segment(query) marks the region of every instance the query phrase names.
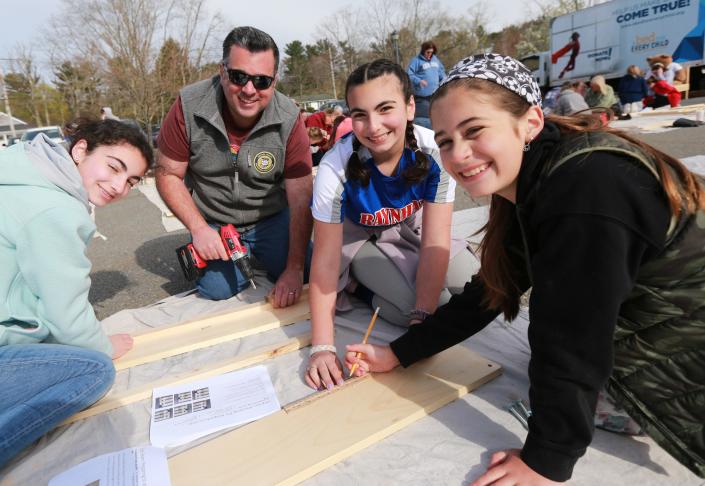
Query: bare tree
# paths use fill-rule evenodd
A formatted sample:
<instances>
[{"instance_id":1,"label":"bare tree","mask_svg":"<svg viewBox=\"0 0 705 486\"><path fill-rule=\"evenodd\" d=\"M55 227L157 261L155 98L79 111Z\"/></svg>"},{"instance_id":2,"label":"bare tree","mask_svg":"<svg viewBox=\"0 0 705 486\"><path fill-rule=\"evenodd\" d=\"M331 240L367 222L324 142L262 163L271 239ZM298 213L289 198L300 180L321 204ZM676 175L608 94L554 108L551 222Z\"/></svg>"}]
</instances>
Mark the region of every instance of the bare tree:
<instances>
[{"instance_id":1,"label":"bare tree","mask_svg":"<svg viewBox=\"0 0 705 486\"><path fill-rule=\"evenodd\" d=\"M68 39L65 55L81 55L91 58L101 69L106 85L106 94L119 98L113 107L146 124L154 117L156 97L152 73L154 62L154 44L160 16L163 12L163 8L158 0L63 0L63 13L51 23L56 36ZM72 29L76 25L81 25L82 29Z\"/></svg>"},{"instance_id":2,"label":"bare tree","mask_svg":"<svg viewBox=\"0 0 705 486\"><path fill-rule=\"evenodd\" d=\"M189 62L178 66L182 85L195 81L205 63L219 58L220 54L218 50L221 39L225 37L225 24L222 16L219 12L211 16L205 8L206 0L172 0L166 12L166 17L164 35L162 45L170 38L176 38L183 49L185 58Z\"/></svg>"},{"instance_id":3,"label":"bare tree","mask_svg":"<svg viewBox=\"0 0 705 486\"><path fill-rule=\"evenodd\" d=\"M213 36L218 34L222 23L219 15L210 17L204 8L205 0L173 0L167 3L156 0L63 0L63 12L52 23L48 33L53 39L64 39L60 49L52 52L55 64L78 57L87 58L100 67L100 77L103 81L103 94L109 104L118 110L119 114L134 118L147 127L164 114L164 91L166 85L173 86L174 79L181 86L196 80L204 65L214 54ZM174 45L182 51L174 58L187 61L156 65L162 49L170 36L180 41L170 46L171 57ZM81 29L73 29L74 25L81 25Z\"/></svg>"},{"instance_id":4,"label":"bare tree","mask_svg":"<svg viewBox=\"0 0 705 486\"><path fill-rule=\"evenodd\" d=\"M447 26L432 38L439 49L438 56L447 69L466 56L483 52L490 47L489 33L484 29L488 22L488 11L484 2L479 2L468 10L467 16L458 18L448 22Z\"/></svg>"},{"instance_id":5,"label":"bare tree","mask_svg":"<svg viewBox=\"0 0 705 486\"><path fill-rule=\"evenodd\" d=\"M40 113L42 100L40 94L41 77L34 61L31 48L19 43L16 47L13 60L11 62L11 68L13 72L18 77L9 79L14 79L17 85L13 87L13 91L20 96L24 96L26 105L32 116L34 123L38 126L44 125ZM46 119L46 125L50 124L48 118L48 113Z\"/></svg>"},{"instance_id":6,"label":"bare tree","mask_svg":"<svg viewBox=\"0 0 705 486\"><path fill-rule=\"evenodd\" d=\"M510 25L493 34L487 30L491 12L486 0L475 0L464 16L450 17L436 0L366 0L361 7L347 7L321 21L317 30L318 41L330 42L335 47L334 58L334 71L337 79L345 79L353 69L363 62L380 57L393 59L395 55L391 40L391 33L397 31L402 64L417 55L421 42L432 39L439 46L439 55L445 66L449 67L467 55L493 50L518 57L528 50L548 49L550 18L585 7L586 0L534 0L526 4L528 21L520 25ZM306 55L299 53L296 60L292 60L289 73L295 78L294 67L300 71L313 74L326 71L315 53L307 50ZM286 83L286 88L300 96L310 94L324 86L313 76L299 76L295 91L292 80Z\"/></svg>"},{"instance_id":7,"label":"bare tree","mask_svg":"<svg viewBox=\"0 0 705 486\"><path fill-rule=\"evenodd\" d=\"M401 0L399 6L401 15L400 20L403 29L398 29L400 32L408 34L400 36L400 49L402 54L402 58L408 60L417 54L421 43L434 37L440 31L452 23L451 18L441 6L438 1L420 0Z\"/></svg>"},{"instance_id":8,"label":"bare tree","mask_svg":"<svg viewBox=\"0 0 705 486\"><path fill-rule=\"evenodd\" d=\"M579 10L585 7L589 3L585 0L534 0L533 4L539 13L536 17L520 26L521 32L521 37L516 45L516 55L519 57L536 52L545 51L550 49L550 25L552 18Z\"/></svg>"},{"instance_id":9,"label":"bare tree","mask_svg":"<svg viewBox=\"0 0 705 486\"><path fill-rule=\"evenodd\" d=\"M363 12L359 9L353 9L350 7L345 7L322 21L317 28L317 39L330 39L341 51L341 57L340 74L343 79L347 77L353 69L361 63L361 54L369 48L369 40L359 27L364 17Z\"/></svg>"},{"instance_id":10,"label":"bare tree","mask_svg":"<svg viewBox=\"0 0 705 486\"><path fill-rule=\"evenodd\" d=\"M98 74L97 66L93 63L86 59L76 59L72 61L65 61L54 66L54 84L60 94L64 99L69 113L80 116L95 115L100 107L100 96L101 80Z\"/></svg>"}]
</instances>

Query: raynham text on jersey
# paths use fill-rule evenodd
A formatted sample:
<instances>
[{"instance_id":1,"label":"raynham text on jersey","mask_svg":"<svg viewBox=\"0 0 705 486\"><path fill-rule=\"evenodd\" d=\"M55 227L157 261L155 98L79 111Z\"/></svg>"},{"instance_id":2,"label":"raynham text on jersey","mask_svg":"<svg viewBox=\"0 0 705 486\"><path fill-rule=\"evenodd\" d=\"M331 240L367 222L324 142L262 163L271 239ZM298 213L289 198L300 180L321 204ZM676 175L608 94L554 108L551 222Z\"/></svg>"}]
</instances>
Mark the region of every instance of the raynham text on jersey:
<instances>
[{"instance_id":1,"label":"raynham text on jersey","mask_svg":"<svg viewBox=\"0 0 705 486\"><path fill-rule=\"evenodd\" d=\"M359 224L367 226L386 226L396 224L405 220L419 210L423 205L423 200L413 200L413 201L401 208L382 208L378 210L373 214L367 213L361 213L360 216Z\"/></svg>"}]
</instances>

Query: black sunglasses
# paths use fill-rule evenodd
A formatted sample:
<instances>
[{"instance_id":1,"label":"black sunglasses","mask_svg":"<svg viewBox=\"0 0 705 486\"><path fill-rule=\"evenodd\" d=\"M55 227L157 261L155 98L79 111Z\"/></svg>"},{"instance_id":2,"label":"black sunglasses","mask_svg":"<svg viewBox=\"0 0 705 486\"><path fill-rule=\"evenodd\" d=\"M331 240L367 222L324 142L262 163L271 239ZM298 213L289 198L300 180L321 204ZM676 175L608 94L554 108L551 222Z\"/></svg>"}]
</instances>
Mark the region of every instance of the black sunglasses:
<instances>
[{"instance_id":1,"label":"black sunglasses","mask_svg":"<svg viewBox=\"0 0 705 486\"><path fill-rule=\"evenodd\" d=\"M258 90L268 89L272 84L274 80L274 77L263 75L250 75L240 70L234 69L230 69L224 66L229 78L230 82L238 86L245 86L250 81L252 81L253 87Z\"/></svg>"}]
</instances>

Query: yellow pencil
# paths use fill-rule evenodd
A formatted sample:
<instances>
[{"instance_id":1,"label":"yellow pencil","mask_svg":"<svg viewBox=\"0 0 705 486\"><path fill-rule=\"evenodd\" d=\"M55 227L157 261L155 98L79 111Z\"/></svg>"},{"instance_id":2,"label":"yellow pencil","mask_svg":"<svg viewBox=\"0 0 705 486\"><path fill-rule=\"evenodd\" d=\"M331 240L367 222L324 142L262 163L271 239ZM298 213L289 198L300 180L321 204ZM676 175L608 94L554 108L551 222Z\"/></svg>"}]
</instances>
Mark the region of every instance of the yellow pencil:
<instances>
[{"instance_id":1,"label":"yellow pencil","mask_svg":"<svg viewBox=\"0 0 705 486\"><path fill-rule=\"evenodd\" d=\"M366 344L377 317L381 307L377 307L373 315L372 316L366 332L364 336L362 344ZM354 363L350 370L349 377L352 377L358 366L358 363ZM362 354L361 352L356 352L356 358L360 358Z\"/></svg>"}]
</instances>

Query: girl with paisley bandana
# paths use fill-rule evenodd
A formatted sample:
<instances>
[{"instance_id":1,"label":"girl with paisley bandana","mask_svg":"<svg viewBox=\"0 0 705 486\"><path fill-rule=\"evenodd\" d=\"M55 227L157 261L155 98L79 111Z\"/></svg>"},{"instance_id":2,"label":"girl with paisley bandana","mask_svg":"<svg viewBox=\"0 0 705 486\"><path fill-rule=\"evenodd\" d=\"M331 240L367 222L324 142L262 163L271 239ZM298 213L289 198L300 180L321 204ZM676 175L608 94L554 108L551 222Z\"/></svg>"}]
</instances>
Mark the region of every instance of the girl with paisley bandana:
<instances>
[{"instance_id":1,"label":"girl with paisley bandana","mask_svg":"<svg viewBox=\"0 0 705 486\"><path fill-rule=\"evenodd\" d=\"M674 158L623 133L603 127L593 117L544 117L540 107L540 91L527 68L517 61L496 53L468 57L456 65L432 99L431 118L444 169L473 197L491 196L490 214L481 248L481 269L461 293L388 346L349 345L345 365L358 364L357 375L409 365L474 335L502 313L509 322L517 316L521 296L530 289L528 338L532 353L528 371L532 414L528 421L529 431L522 449L494 453L486 470L472 485L546 485L569 480L575 464L592 441L597 400L602 387L657 443L697 475L705 478L705 312L705 192L700 180Z\"/></svg>"}]
</instances>

